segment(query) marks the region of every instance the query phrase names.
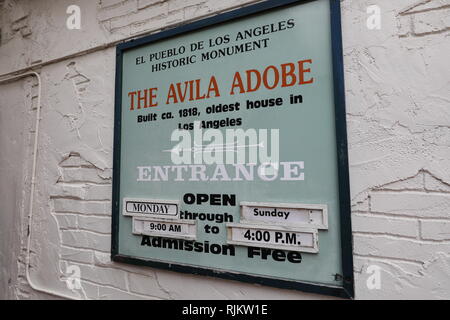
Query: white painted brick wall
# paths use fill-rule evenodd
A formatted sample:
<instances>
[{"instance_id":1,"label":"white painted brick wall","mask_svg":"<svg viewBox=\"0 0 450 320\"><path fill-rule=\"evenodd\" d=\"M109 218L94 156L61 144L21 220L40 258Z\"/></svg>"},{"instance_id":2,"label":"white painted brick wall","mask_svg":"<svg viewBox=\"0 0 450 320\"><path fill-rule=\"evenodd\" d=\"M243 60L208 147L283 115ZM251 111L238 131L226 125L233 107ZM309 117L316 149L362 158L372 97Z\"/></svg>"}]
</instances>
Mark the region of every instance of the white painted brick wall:
<instances>
[{"instance_id":1,"label":"white painted brick wall","mask_svg":"<svg viewBox=\"0 0 450 320\"><path fill-rule=\"evenodd\" d=\"M110 201L87 201L79 200L68 198L63 197L63 198L53 198L54 209L56 213L62 213L67 212L84 214L103 215L110 215L111 211L111 205Z\"/></svg>"},{"instance_id":2,"label":"white painted brick wall","mask_svg":"<svg viewBox=\"0 0 450 320\"><path fill-rule=\"evenodd\" d=\"M161 3L166 2L163 0L138 0L138 9L143 9L150 6Z\"/></svg>"},{"instance_id":3,"label":"white painted brick wall","mask_svg":"<svg viewBox=\"0 0 450 320\"><path fill-rule=\"evenodd\" d=\"M140 9L139 11L134 14L130 16L115 17L115 18L111 20L111 30L117 29L123 27L137 24L149 21L153 21L155 17L156 18L166 18L168 14L168 5L165 1L161 3L157 3L154 5ZM132 23L129 22L132 21Z\"/></svg>"},{"instance_id":4,"label":"white painted brick wall","mask_svg":"<svg viewBox=\"0 0 450 320\"><path fill-rule=\"evenodd\" d=\"M449 110L450 92L449 78L450 74L449 12L450 0L342 0L343 38L353 226L356 299L450 298L450 114ZM279 299L327 298L296 292L114 263L110 261L111 186L114 77L114 48L107 48L109 43L143 32L150 32L254 2L250 0L168 0L117 0L79 1L82 12L82 31L55 30L55 23L64 26L65 17L56 17L55 9L42 0L24 1L2 12L2 42L0 46L0 74L26 67L33 61L46 61L88 50L89 53L47 65L40 69L43 80L43 106L36 199L36 222L33 240L33 266L39 261L39 268L33 268L32 276L44 279L49 288L64 289L63 279L68 265L80 266L82 278L82 298L97 299L256 299L260 298ZM18 263L10 268L18 268L13 295L19 298L42 297L27 285L24 275L24 241ZM367 30L365 9L372 4L380 5L382 15L382 30ZM381 289L371 291L366 285L369 275L366 270L371 264L381 267ZM19 170L26 172L26 181L19 181L28 188L33 132L30 113L26 145L29 158ZM0 110L16 103L17 97L9 94L0 85ZM28 83L26 89L30 112L36 107L37 87ZM26 205L21 205L23 225L18 231L25 240ZM1 181L1 188L11 182Z\"/></svg>"},{"instance_id":5,"label":"white painted brick wall","mask_svg":"<svg viewBox=\"0 0 450 320\"><path fill-rule=\"evenodd\" d=\"M61 240L62 244L68 246L76 248L89 249L95 249L99 251L108 252L110 251L110 237L93 231L75 230L61 230Z\"/></svg>"}]
</instances>

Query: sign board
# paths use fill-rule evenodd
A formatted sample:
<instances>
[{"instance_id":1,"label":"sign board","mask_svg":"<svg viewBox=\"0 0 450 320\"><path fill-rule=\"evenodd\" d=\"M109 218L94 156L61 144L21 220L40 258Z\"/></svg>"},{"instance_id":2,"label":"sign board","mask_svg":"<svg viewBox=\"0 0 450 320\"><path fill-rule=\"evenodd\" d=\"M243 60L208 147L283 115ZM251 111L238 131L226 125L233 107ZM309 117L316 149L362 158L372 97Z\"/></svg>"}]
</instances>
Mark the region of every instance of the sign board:
<instances>
[{"instance_id":1,"label":"sign board","mask_svg":"<svg viewBox=\"0 0 450 320\"><path fill-rule=\"evenodd\" d=\"M345 297L353 297L352 261L348 174L339 0L291 1L267 1L121 44L117 46L113 191L112 258L117 261L173 270Z\"/></svg>"}]
</instances>

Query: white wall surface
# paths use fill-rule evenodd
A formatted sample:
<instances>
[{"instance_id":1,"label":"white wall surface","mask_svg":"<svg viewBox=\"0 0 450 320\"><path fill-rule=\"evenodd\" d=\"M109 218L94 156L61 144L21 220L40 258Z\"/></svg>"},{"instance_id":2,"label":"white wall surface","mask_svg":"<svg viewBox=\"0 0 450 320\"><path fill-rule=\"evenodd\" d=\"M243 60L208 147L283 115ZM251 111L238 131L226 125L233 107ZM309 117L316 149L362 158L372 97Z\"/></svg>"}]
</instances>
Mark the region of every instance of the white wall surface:
<instances>
[{"instance_id":1,"label":"white wall surface","mask_svg":"<svg viewBox=\"0 0 450 320\"><path fill-rule=\"evenodd\" d=\"M66 294L72 294L66 287L64 278L67 265L80 266L82 282L81 298L96 299L138 298L151 299L323 299L327 297L236 282L114 263L110 259L111 171L112 167L115 45L118 41L144 33L153 32L253 2L242 0L223 1L215 0L96 0L0 0L0 76L35 65L42 78L42 102L31 260L31 278L40 286ZM342 0L344 58L353 227L356 299L450 298L450 58L450 0ZM0 85L0 278L0 298L56 298L31 289L24 276L25 247L37 87L32 77ZM68 30L65 26L67 17L66 10L73 3L81 7L82 30ZM376 4L381 8L381 30L368 30L366 7ZM381 268L381 289L369 289L367 268L373 264Z\"/></svg>"}]
</instances>

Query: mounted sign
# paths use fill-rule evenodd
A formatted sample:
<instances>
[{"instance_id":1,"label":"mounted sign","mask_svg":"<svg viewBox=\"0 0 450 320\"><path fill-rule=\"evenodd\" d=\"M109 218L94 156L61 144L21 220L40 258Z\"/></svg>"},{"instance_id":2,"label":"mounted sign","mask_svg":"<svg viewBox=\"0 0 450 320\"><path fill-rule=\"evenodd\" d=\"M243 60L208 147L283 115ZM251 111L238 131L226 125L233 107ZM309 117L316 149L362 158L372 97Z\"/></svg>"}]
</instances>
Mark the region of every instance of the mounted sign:
<instances>
[{"instance_id":1,"label":"mounted sign","mask_svg":"<svg viewBox=\"0 0 450 320\"><path fill-rule=\"evenodd\" d=\"M117 261L295 289L344 297L353 297L352 259L347 155L339 5L339 0L290 1L264 2L122 44L117 47L113 194L112 259Z\"/></svg>"}]
</instances>

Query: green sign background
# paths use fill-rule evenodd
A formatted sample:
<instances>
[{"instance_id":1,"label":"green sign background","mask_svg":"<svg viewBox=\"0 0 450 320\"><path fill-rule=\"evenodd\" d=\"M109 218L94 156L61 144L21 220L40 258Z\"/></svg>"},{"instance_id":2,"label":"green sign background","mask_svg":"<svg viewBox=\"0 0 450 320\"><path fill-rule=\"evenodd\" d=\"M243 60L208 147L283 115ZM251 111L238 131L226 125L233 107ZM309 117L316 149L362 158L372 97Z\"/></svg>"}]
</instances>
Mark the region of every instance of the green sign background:
<instances>
[{"instance_id":1,"label":"green sign background","mask_svg":"<svg viewBox=\"0 0 450 320\"><path fill-rule=\"evenodd\" d=\"M302 253L301 264L247 258L247 248L236 246L236 256L210 254L141 246L142 236L132 235L131 218L119 215L118 254L142 259L265 277L338 286L343 282L335 279L334 274L342 274L340 230L339 195L335 125L330 15L329 0L319 0L298 5L274 9L243 18L127 50L123 52L120 176L120 209L123 198L130 197L134 198L180 200L181 211L233 214L235 222L239 222L239 206L228 207L186 205L181 200L185 193L207 193L236 194L238 203L242 201L323 204L328 206L328 230L319 230L319 250L318 254ZM137 182L137 166L173 165L169 153L161 151L173 148L176 143L170 140L171 134L178 124L202 120L223 119L227 117L233 118L242 117L243 126L230 128L263 128L280 130L280 161L304 161L305 181L269 181L191 182L187 181L147 182ZM149 63L136 65L136 57L184 45L188 48L190 43L226 34L234 35L239 31L277 22L295 18L295 28L267 35L262 35L254 39L269 37L268 47L214 60L197 63L152 74ZM229 95L234 72L250 69L263 70L266 66L298 61L312 58L311 75L315 79L313 84L267 90L263 88L253 93ZM205 86L211 75L215 76L221 90L221 97L186 103L165 105L166 94L170 84L200 78ZM159 107L130 111L128 92L157 86ZM198 221L198 242L226 244L226 225ZM245 110L245 100L265 99L283 97L284 106L255 110ZM226 104L241 102L241 111L209 115L205 111L206 107L218 103ZM178 109L196 106L202 112L199 118L178 118ZM158 121L137 124L136 119L138 114L146 115L150 112L158 113ZM205 223L220 227L220 234L206 234L203 230ZM289 104L289 94L301 94L304 100L302 104ZM176 119L160 120L161 112L172 111ZM233 41L217 48L233 45Z\"/></svg>"}]
</instances>

